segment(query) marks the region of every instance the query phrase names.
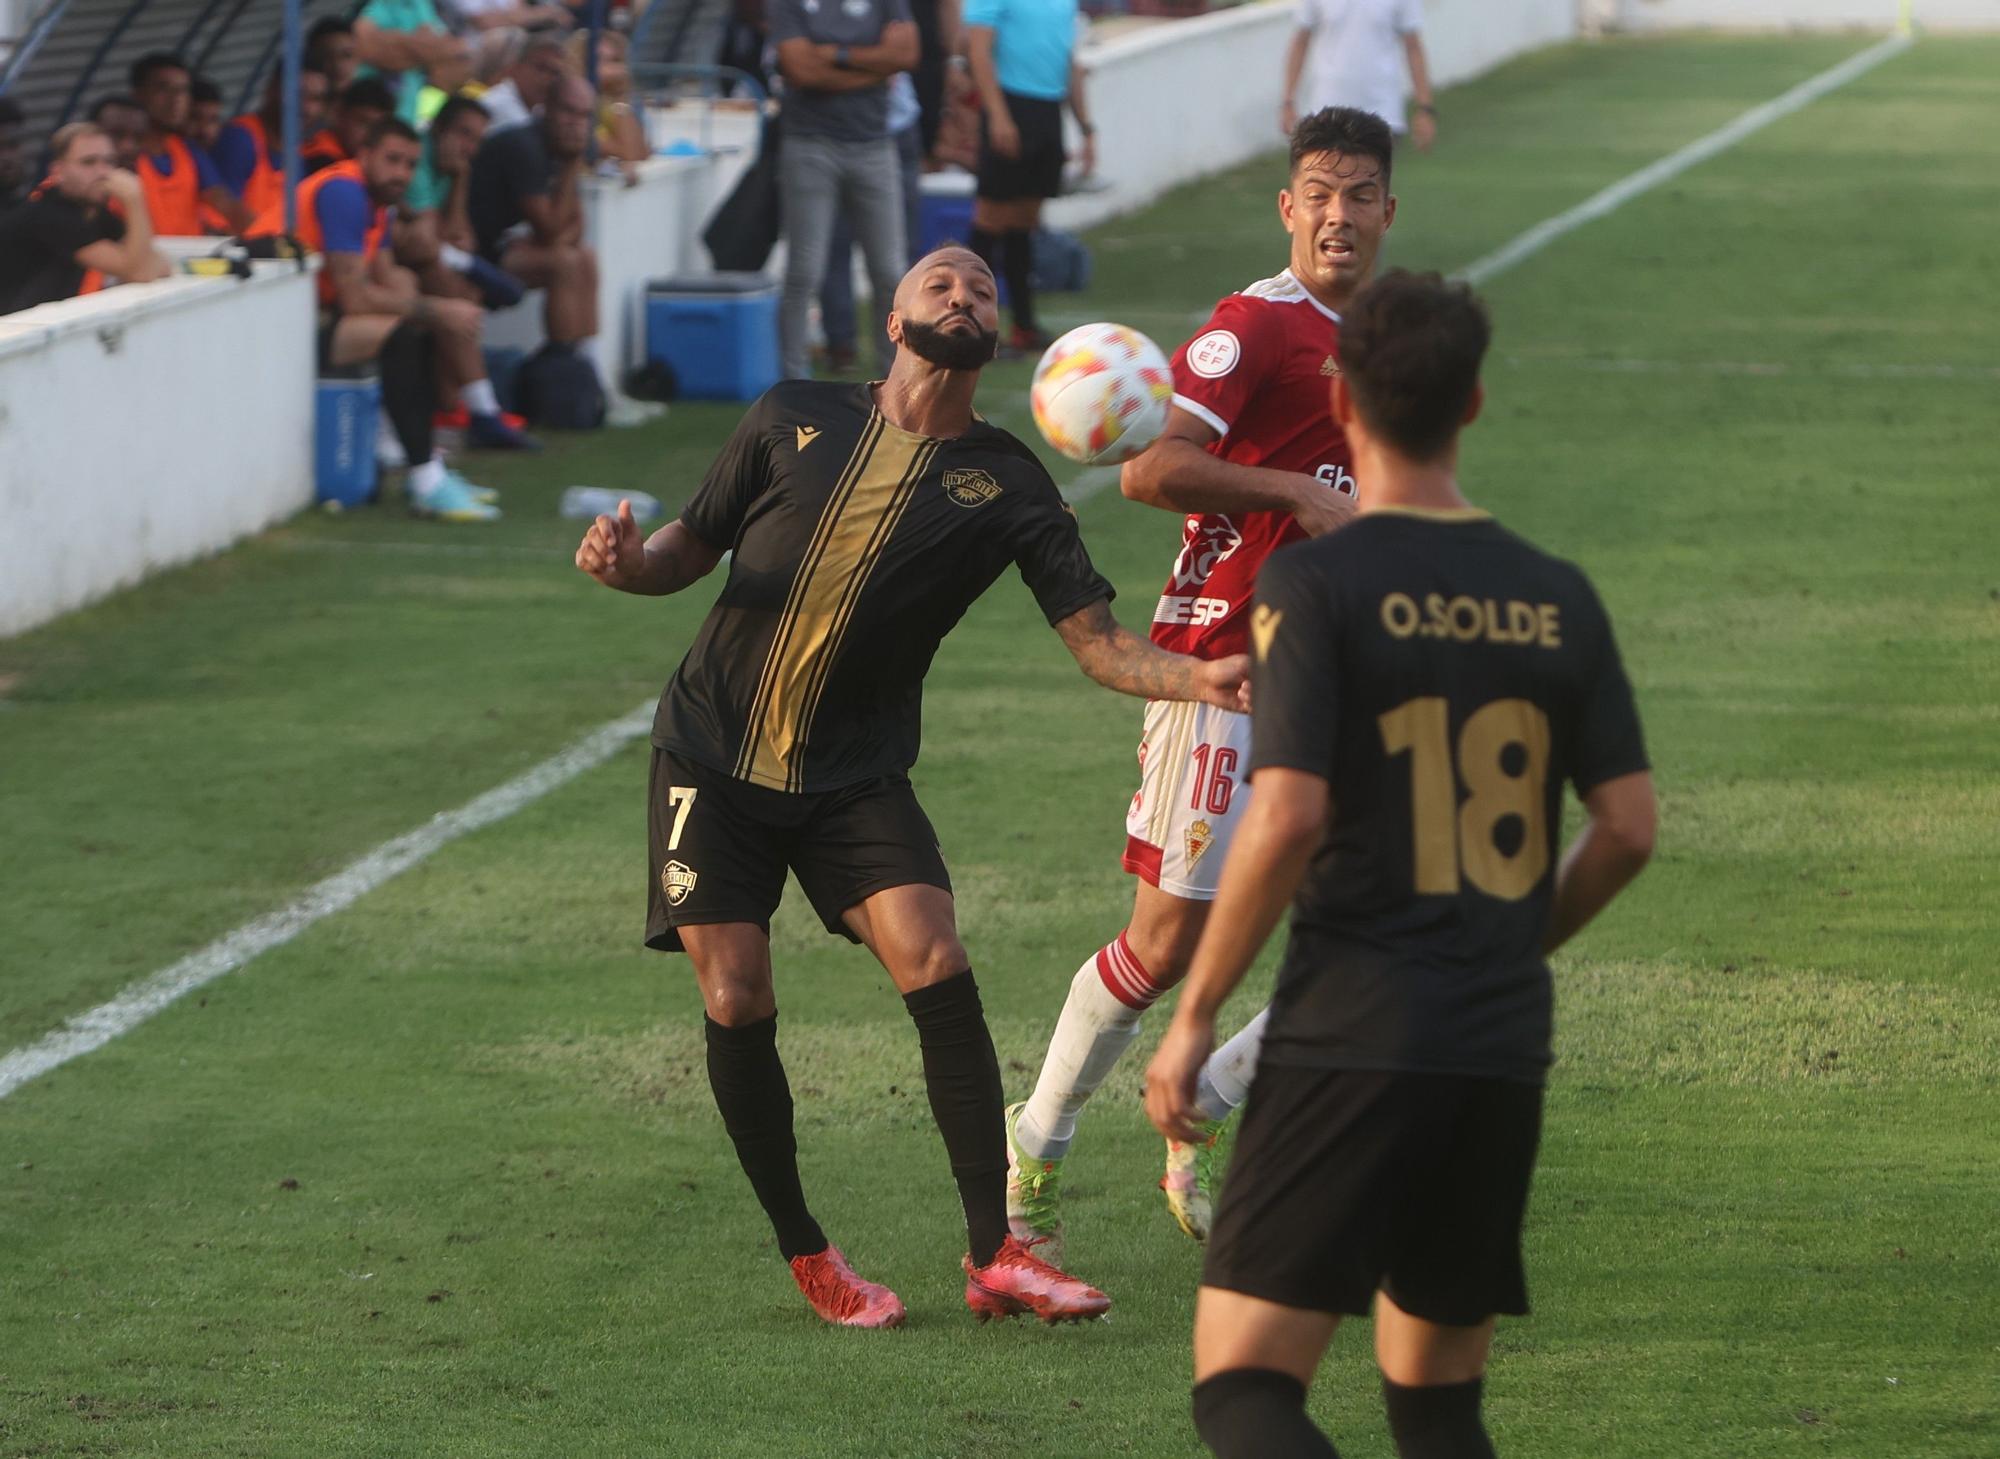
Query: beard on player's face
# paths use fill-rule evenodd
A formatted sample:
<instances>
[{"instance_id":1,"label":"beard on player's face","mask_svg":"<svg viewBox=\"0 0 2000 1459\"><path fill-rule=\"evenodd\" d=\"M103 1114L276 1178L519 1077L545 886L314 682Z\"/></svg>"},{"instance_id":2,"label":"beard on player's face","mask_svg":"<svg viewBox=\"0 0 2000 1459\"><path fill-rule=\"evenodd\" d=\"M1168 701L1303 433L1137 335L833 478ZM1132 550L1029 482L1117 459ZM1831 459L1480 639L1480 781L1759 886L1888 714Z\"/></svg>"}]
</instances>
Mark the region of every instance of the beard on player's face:
<instances>
[{"instance_id":1,"label":"beard on player's face","mask_svg":"<svg viewBox=\"0 0 2000 1459\"><path fill-rule=\"evenodd\" d=\"M934 323L913 320L906 317L902 320L902 345L918 357L939 368L952 371L975 371L992 361L997 351L999 336L997 329L984 329L971 311L950 311Z\"/></svg>"}]
</instances>

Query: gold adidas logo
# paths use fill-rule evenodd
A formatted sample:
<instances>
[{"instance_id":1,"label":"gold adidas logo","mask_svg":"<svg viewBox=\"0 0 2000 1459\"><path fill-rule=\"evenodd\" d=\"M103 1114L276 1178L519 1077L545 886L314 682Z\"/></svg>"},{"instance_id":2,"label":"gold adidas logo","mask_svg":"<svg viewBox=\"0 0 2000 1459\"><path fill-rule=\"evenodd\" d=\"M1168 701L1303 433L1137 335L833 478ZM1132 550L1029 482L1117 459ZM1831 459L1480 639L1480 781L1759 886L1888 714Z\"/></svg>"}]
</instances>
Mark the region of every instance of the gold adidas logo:
<instances>
[{"instance_id":1,"label":"gold adidas logo","mask_svg":"<svg viewBox=\"0 0 2000 1459\"><path fill-rule=\"evenodd\" d=\"M1335 356L1330 353L1323 362L1320 368L1320 372L1323 377L1332 377L1340 374L1340 367Z\"/></svg>"}]
</instances>

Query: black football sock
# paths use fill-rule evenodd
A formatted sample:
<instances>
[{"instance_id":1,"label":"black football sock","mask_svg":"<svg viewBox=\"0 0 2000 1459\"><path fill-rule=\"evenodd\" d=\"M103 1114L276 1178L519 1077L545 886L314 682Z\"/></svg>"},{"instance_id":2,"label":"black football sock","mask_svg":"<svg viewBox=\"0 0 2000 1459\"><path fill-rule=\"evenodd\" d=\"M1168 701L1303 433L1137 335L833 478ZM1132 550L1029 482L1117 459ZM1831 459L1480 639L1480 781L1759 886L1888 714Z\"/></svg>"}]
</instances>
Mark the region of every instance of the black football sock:
<instances>
[{"instance_id":1,"label":"black football sock","mask_svg":"<svg viewBox=\"0 0 2000 1459\"><path fill-rule=\"evenodd\" d=\"M1192 1392L1194 1421L1201 1439L1219 1459L1339 1459L1336 1448L1314 1425L1304 1410L1305 1386L1290 1375L1262 1367L1225 1370L1195 1385Z\"/></svg>"},{"instance_id":2,"label":"black football sock","mask_svg":"<svg viewBox=\"0 0 2000 1459\"><path fill-rule=\"evenodd\" d=\"M975 1267L989 1264L1006 1238L1004 1096L998 1063L973 975L969 970L905 995L904 1002L918 1030L929 1101L948 1154L966 1216L970 1254Z\"/></svg>"},{"instance_id":3,"label":"black football sock","mask_svg":"<svg viewBox=\"0 0 2000 1459\"><path fill-rule=\"evenodd\" d=\"M1448 1385L1406 1387L1383 1379L1383 1390L1389 1424L1401 1459L1495 1459L1495 1452L1483 1426L1481 1415L1483 1379Z\"/></svg>"},{"instance_id":4,"label":"black football sock","mask_svg":"<svg viewBox=\"0 0 2000 1459\"><path fill-rule=\"evenodd\" d=\"M1001 235L990 230L974 226L970 231L968 242L970 249L984 261L997 280L1001 274Z\"/></svg>"},{"instance_id":5,"label":"black football sock","mask_svg":"<svg viewBox=\"0 0 2000 1459\"><path fill-rule=\"evenodd\" d=\"M429 330L405 322L390 332L378 353L382 406L411 467L430 461L432 454L436 395L435 341Z\"/></svg>"},{"instance_id":6,"label":"black football sock","mask_svg":"<svg viewBox=\"0 0 2000 1459\"><path fill-rule=\"evenodd\" d=\"M1037 327L1032 288L1032 233L1025 229L1010 229L1002 236L1003 266L1011 311L1016 328L1033 332Z\"/></svg>"},{"instance_id":7,"label":"black football sock","mask_svg":"<svg viewBox=\"0 0 2000 1459\"><path fill-rule=\"evenodd\" d=\"M744 1171L775 1230L780 1250L786 1261L825 1250L828 1239L807 1208L797 1166L791 1094L775 1042L776 1015L733 1028L705 1019L707 1069L713 1095Z\"/></svg>"}]
</instances>

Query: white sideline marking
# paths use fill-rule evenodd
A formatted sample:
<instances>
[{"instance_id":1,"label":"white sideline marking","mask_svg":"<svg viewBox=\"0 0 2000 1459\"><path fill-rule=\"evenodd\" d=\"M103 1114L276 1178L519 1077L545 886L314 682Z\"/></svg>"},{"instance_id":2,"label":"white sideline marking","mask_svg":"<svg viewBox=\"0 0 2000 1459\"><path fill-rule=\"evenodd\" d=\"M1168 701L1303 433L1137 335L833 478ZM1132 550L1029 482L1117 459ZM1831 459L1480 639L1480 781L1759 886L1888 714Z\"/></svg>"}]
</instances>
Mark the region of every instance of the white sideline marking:
<instances>
[{"instance_id":1,"label":"white sideline marking","mask_svg":"<svg viewBox=\"0 0 2000 1459\"><path fill-rule=\"evenodd\" d=\"M34 1078L105 1045L186 995L290 940L316 922L343 909L459 837L503 819L611 757L632 740L646 734L654 708L650 702L588 734L520 776L384 844L309 889L285 907L251 921L179 961L131 985L110 1000L69 1020L37 1041L0 1056L0 1099Z\"/></svg>"},{"instance_id":2,"label":"white sideline marking","mask_svg":"<svg viewBox=\"0 0 2000 1459\"><path fill-rule=\"evenodd\" d=\"M72 1018L44 1037L0 1056L0 1099L35 1078L108 1043L184 996L293 938L315 922L346 907L456 838L502 819L609 758L650 726L650 703L594 731L521 776L381 846L315 886L287 906L244 925L189 956L133 984L108 1001ZM1771 122L1800 109L1913 44L1908 35L1896 35L1745 114L1733 122L1537 226L1463 270L1461 276L1475 284L1515 266L1555 240L1723 150ZM1072 504L1090 499L1118 478L1117 467L1094 467L1077 474L1065 491Z\"/></svg>"},{"instance_id":3,"label":"white sideline marking","mask_svg":"<svg viewBox=\"0 0 2000 1459\"><path fill-rule=\"evenodd\" d=\"M1803 376L1865 380L2000 380L2000 365L1931 363L1854 362L1822 364L1772 362L1529 355L1503 357L1503 363L1512 368L1534 369L1555 368L1605 374L1704 374L1755 378Z\"/></svg>"},{"instance_id":4,"label":"white sideline marking","mask_svg":"<svg viewBox=\"0 0 2000 1459\"><path fill-rule=\"evenodd\" d=\"M1903 51L1914 43L1908 34L1895 34L1764 104L1747 111L1728 124L1610 186L1580 204L1533 227L1499 249L1474 262L1460 273L1467 282L1478 284L1512 268L1566 234L1612 212L1637 197L1723 151L1770 124L1792 114Z\"/></svg>"}]
</instances>

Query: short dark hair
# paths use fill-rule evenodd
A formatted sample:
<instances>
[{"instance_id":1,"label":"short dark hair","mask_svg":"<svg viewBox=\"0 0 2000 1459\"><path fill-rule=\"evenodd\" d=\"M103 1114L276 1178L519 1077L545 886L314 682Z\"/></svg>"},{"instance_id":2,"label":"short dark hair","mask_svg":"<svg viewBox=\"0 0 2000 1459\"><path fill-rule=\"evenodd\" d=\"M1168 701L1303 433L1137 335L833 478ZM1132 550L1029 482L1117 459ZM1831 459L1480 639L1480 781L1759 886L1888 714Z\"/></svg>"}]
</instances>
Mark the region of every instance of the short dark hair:
<instances>
[{"instance_id":1,"label":"short dark hair","mask_svg":"<svg viewBox=\"0 0 2000 1459\"><path fill-rule=\"evenodd\" d=\"M1340 365L1355 406L1367 426L1405 456L1418 461L1434 459L1452 445L1478 385L1480 367L1492 334L1486 307L1468 285L1445 279L1435 272L1418 274L1396 268L1363 288L1343 310L1338 346Z\"/></svg>"},{"instance_id":2,"label":"short dark hair","mask_svg":"<svg viewBox=\"0 0 2000 1459\"><path fill-rule=\"evenodd\" d=\"M380 77L370 76L354 79L342 91L338 99L339 107L346 110L365 109L394 113L397 106L396 96Z\"/></svg>"},{"instance_id":3,"label":"short dark hair","mask_svg":"<svg viewBox=\"0 0 2000 1459\"><path fill-rule=\"evenodd\" d=\"M202 104L206 103L221 104L224 94L218 84L204 76L197 76L191 83L191 104Z\"/></svg>"},{"instance_id":4,"label":"short dark hair","mask_svg":"<svg viewBox=\"0 0 2000 1459\"><path fill-rule=\"evenodd\" d=\"M388 138L394 137L413 143L420 143L421 134L409 123L395 116L384 116L370 125L364 135L362 145L364 149L372 149Z\"/></svg>"},{"instance_id":5,"label":"short dark hair","mask_svg":"<svg viewBox=\"0 0 2000 1459\"><path fill-rule=\"evenodd\" d=\"M99 98L90 108L87 119L95 123L101 124L105 113L116 108L143 111L144 109L135 97L128 94L114 93Z\"/></svg>"},{"instance_id":6,"label":"short dark hair","mask_svg":"<svg viewBox=\"0 0 2000 1459\"><path fill-rule=\"evenodd\" d=\"M1328 153L1372 158L1378 162L1385 187L1390 178L1393 153L1393 135L1387 122L1378 115L1357 108L1336 106L1322 109L1300 119L1292 132L1290 146L1290 170L1295 175L1307 157Z\"/></svg>"},{"instance_id":7,"label":"short dark hair","mask_svg":"<svg viewBox=\"0 0 2000 1459\"><path fill-rule=\"evenodd\" d=\"M265 95L275 97L282 94L284 79L284 69L281 64L271 70L267 77L265 85ZM301 81L308 75L315 75L326 81L330 90L333 79L331 73L326 67L310 64L302 64L298 70Z\"/></svg>"},{"instance_id":8,"label":"short dark hair","mask_svg":"<svg viewBox=\"0 0 2000 1459\"><path fill-rule=\"evenodd\" d=\"M475 114L482 118L490 119L490 111L475 97L454 94L442 105L430 121L428 131L434 134L449 127L465 116Z\"/></svg>"},{"instance_id":9,"label":"short dark hair","mask_svg":"<svg viewBox=\"0 0 2000 1459\"><path fill-rule=\"evenodd\" d=\"M8 96L0 95L0 126L19 126L27 119L22 108Z\"/></svg>"},{"instance_id":10,"label":"short dark hair","mask_svg":"<svg viewBox=\"0 0 2000 1459\"><path fill-rule=\"evenodd\" d=\"M305 50L308 53L323 40L334 35L351 35L353 31L353 22L338 16L326 16L314 22L307 32L304 41Z\"/></svg>"},{"instance_id":11,"label":"short dark hair","mask_svg":"<svg viewBox=\"0 0 2000 1459\"><path fill-rule=\"evenodd\" d=\"M135 92L143 88L154 75L162 71L177 70L191 74L191 67L179 54L165 51L156 51L145 54L131 64L128 73L128 84Z\"/></svg>"}]
</instances>

